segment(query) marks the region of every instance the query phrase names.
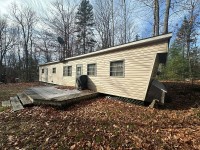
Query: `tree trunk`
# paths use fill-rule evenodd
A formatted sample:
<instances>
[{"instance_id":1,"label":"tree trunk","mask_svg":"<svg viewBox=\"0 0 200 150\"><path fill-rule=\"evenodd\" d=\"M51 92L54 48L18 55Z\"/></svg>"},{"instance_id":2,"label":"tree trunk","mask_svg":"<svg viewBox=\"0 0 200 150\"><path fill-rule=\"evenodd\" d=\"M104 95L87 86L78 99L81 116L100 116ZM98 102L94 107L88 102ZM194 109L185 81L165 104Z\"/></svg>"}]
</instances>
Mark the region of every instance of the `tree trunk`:
<instances>
[{"instance_id":1,"label":"tree trunk","mask_svg":"<svg viewBox=\"0 0 200 150\"><path fill-rule=\"evenodd\" d=\"M3 65L1 64L3 64L1 59L0 62L0 76L2 74L3 70Z\"/></svg>"},{"instance_id":2,"label":"tree trunk","mask_svg":"<svg viewBox=\"0 0 200 150\"><path fill-rule=\"evenodd\" d=\"M126 43L127 34L126 36L127 32L126 34L127 30L127 20L126 7L126 2L127 1L123 0L124 6L124 43Z\"/></svg>"},{"instance_id":3,"label":"tree trunk","mask_svg":"<svg viewBox=\"0 0 200 150\"><path fill-rule=\"evenodd\" d=\"M84 55L86 52L86 29L85 28L87 27L84 27L83 40L83 51Z\"/></svg>"},{"instance_id":4,"label":"tree trunk","mask_svg":"<svg viewBox=\"0 0 200 150\"><path fill-rule=\"evenodd\" d=\"M169 16L169 12L170 8L171 0L166 0L166 8L165 12L164 25L163 34L167 34L168 32L168 24Z\"/></svg>"},{"instance_id":5,"label":"tree trunk","mask_svg":"<svg viewBox=\"0 0 200 150\"><path fill-rule=\"evenodd\" d=\"M188 33L187 38L187 42L186 40L187 44L187 56L188 60L189 74L189 78L192 79L192 75L191 60L190 52L191 50L191 46L190 45L192 41L192 36L191 38L192 34L192 29L194 25L195 18L194 14L194 10L195 8L194 3L191 3L192 9L191 7L190 17L189 24L190 24Z\"/></svg>"},{"instance_id":6,"label":"tree trunk","mask_svg":"<svg viewBox=\"0 0 200 150\"><path fill-rule=\"evenodd\" d=\"M159 0L154 0L154 27L153 36L158 36L159 34Z\"/></svg>"},{"instance_id":7,"label":"tree trunk","mask_svg":"<svg viewBox=\"0 0 200 150\"><path fill-rule=\"evenodd\" d=\"M114 27L115 29L114 20L114 4L113 0L111 0L112 10L112 46L114 46L114 40L115 42L114 35Z\"/></svg>"},{"instance_id":8,"label":"tree trunk","mask_svg":"<svg viewBox=\"0 0 200 150\"><path fill-rule=\"evenodd\" d=\"M19 60L18 64L18 68L17 66L18 70L18 75L21 80L23 77L23 73L21 73L22 68L21 70L22 66L22 64L20 52L20 49L19 44L17 48L18 48L18 54L17 52L18 56L18 62Z\"/></svg>"},{"instance_id":9,"label":"tree trunk","mask_svg":"<svg viewBox=\"0 0 200 150\"><path fill-rule=\"evenodd\" d=\"M25 56L25 62L26 66L25 64L26 68L26 78L25 76L27 82L29 79L29 64L28 51L28 47L26 42L24 46Z\"/></svg>"}]
</instances>

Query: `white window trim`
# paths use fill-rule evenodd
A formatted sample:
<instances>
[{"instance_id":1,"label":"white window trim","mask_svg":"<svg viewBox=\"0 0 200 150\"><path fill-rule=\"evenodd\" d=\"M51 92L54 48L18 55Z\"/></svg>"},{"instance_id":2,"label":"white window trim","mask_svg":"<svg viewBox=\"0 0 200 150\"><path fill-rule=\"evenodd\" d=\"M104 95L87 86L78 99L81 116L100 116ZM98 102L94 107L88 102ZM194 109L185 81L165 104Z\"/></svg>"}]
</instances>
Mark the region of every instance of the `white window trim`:
<instances>
[{"instance_id":1,"label":"white window trim","mask_svg":"<svg viewBox=\"0 0 200 150\"><path fill-rule=\"evenodd\" d=\"M109 75L110 77L119 78L124 78L125 76L125 60L123 58L122 60L118 60L110 61ZM122 76L111 76L111 63L114 63L119 61L122 61L123 63L123 72Z\"/></svg>"},{"instance_id":2,"label":"white window trim","mask_svg":"<svg viewBox=\"0 0 200 150\"><path fill-rule=\"evenodd\" d=\"M97 64L95 63L90 63L92 64L87 64L87 75L89 76L93 76L93 77L97 76ZM95 65L95 68L94 75L90 75L88 74L89 70L88 72L88 66L91 65Z\"/></svg>"},{"instance_id":3,"label":"white window trim","mask_svg":"<svg viewBox=\"0 0 200 150\"><path fill-rule=\"evenodd\" d=\"M72 65L66 65L68 66L63 66L63 76L66 77L71 77L72 75ZM71 67L71 75L68 74L69 72L68 73L69 69L68 67ZM66 67L66 74L64 74L64 67Z\"/></svg>"}]
</instances>

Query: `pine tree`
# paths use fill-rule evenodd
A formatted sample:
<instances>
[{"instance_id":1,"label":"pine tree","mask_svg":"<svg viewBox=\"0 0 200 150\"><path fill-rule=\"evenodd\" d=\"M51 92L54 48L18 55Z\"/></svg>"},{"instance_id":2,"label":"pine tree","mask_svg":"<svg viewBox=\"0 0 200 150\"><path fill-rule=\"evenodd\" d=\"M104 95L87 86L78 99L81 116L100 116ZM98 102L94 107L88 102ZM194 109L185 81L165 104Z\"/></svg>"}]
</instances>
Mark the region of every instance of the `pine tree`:
<instances>
[{"instance_id":1,"label":"pine tree","mask_svg":"<svg viewBox=\"0 0 200 150\"><path fill-rule=\"evenodd\" d=\"M198 53L199 55L199 50L196 45L196 30L194 27L193 23L190 21L185 17L184 18L183 23L182 23L180 28L178 30L175 41L174 42L171 46L169 52L167 65L165 69L165 72L168 79L183 79L188 78L199 77L200 75L200 71L197 71L199 67L199 58Z\"/></svg>"},{"instance_id":2,"label":"pine tree","mask_svg":"<svg viewBox=\"0 0 200 150\"><path fill-rule=\"evenodd\" d=\"M182 46L177 42L177 38L171 46L169 50L168 59L167 64L164 70L165 78L165 79L176 80L183 80L184 78L188 78L188 68L187 61L182 55Z\"/></svg>"},{"instance_id":3,"label":"pine tree","mask_svg":"<svg viewBox=\"0 0 200 150\"><path fill-rule=\"evenodd\" d=\"M193 68L194 64L193 58L194 60L196 56L195 54L196 48L196 42L197 38L196 37L197 35L195 25L195 19L193 16L188 19L189 18L185 17L184 18L183 22L177 34L177 43L181 44L182 45L182 49L183 59L184 57L187 61L187 63L189 70L189 78L193 78L193 74L194 70Z\"/></svg>"},{"instance_id":4,"label":"pine tree","mask_svg":"<svg viewBox=\"0 0 200 150\"><path fill-rule=\"evenodd\" d=\"M94 46L96 42L94 39L93 29L94 23L93 7L92 6L89 2L89 0L82 0L82 1L78 9L78 11L76 15L76 21L75 23L77 27L76 33L77 31L77 44L79 44L81 49L83 50L83 53L85 53L93 51L94 47Z\"/></svg>"},{"instance_id":5,"label":"pine tree","mask_svg":"<svg viewBox=\"0 0 200 150\"><path fill-rule=\"evenodd\" d=\"M177 44L181 44L179 45L183 47L183 57L184 57L188 58L189 56L190 49L193 44L194 44L195 40L192 38L195 37L195 29L192 23L190 23L190 22L185 16L182 24L177 33L177 41L176 39Z\"/></svg>"}]
</instances>

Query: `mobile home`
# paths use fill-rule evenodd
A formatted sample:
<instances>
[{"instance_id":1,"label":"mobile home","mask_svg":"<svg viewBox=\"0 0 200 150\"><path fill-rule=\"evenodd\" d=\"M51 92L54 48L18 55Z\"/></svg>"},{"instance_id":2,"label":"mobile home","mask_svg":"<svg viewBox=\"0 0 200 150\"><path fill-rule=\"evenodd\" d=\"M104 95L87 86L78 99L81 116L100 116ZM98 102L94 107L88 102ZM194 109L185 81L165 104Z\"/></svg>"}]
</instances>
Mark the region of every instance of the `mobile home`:
<instances>
[{"instance_id":1,"label":"mobile home","mask_svg":"<svg viewBox=\"0 0 200 150\"><path fill-rule=\"evenodd\" d=\"M43 64L39 66L39 81L49 83L61 85L72 86L76 86L76 77L80 75L88 75L88 88L91 90L107 94L134 99L140 100L144 101L146 97L149 86L151 82L156 76L159 64L166 62L167 54L168 53L169 41L172 35L171 33L167 34L140 40L129 43L86 54L65 59L64 61L59 61L47 63Z\"/></svg>"}]
</instances>

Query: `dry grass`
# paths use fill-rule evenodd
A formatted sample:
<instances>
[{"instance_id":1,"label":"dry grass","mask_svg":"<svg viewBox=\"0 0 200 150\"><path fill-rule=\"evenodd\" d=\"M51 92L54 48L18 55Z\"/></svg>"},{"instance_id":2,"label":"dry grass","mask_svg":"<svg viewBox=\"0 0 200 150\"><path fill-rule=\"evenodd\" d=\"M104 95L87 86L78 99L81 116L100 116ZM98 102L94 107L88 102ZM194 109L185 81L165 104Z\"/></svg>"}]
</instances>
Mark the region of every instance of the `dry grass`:
<instances>
[{"instance_id":1,"label":"dry grass","mask_svg":"<svg viewBox=\"0 0 200 150\"><path fill-rule=\"evenodd\" d=\"M41 84L37 82L34 83L17 83L11 84L13 83L5 84L0 84L0 101L7 100L12 96L13 96L17 95L15 94L21 92L27 88L31 87L38 86Z\"/></svg>"},{"instance_id":2,"label":"dry grass","mask_svg":"<svg viewBox=\"0 0 200 150\"><path fill-rule=\"evenodd\" d=\"M9 83L10 84L0 84L0 102L3 101L9 100L10 98L11 97L16 96L17 93L23 92L23 90L26 90L24 89L31 87L38 86L41 84L37 82L33 83L17 83L13 84ZM8 108L5 108L1 107L1 104L0 107L0 112L7 109Z\"/></svg>"}]
</instances>

